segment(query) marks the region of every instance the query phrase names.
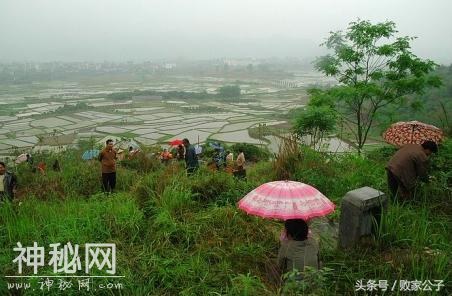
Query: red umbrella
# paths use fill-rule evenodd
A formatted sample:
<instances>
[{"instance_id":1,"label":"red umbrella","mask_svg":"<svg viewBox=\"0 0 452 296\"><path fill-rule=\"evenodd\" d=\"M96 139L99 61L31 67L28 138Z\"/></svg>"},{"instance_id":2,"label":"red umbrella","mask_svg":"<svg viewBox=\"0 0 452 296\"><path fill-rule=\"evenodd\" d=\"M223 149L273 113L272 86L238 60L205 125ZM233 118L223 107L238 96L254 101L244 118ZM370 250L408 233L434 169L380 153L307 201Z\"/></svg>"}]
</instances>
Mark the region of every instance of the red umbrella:
<instances>
[{"instance_id":1,"label":"red umbrella","mask_svg":"<svg viewBox=\"0 0 452 296\"><path fill-rule=\"evenodd\" d=\"M175 139L173 140L172 140L168 143L172 146L176 146L184 144L182 143L184 142L180 139Z\"/></svg>"},{"instance_id":2,"label":"red umbrella","mask_svg":"<svg viewBox=\"0 0 452 296\"><path fill-rule=\"evenodd\" d=\"M383 133L383 137L386 142L394 145L400 147L406 144L422 144L424 141L429 140L439 143L443 138L443 134L442 130L432 125L427 124L417 121L410 121L408 122L398 122L393 124Z\"/></svg>"},{"instance_id":3,"label":"red umbrella","mask_svg":"<svg viewBox=\"0 0 452 296\"><path fill-rule=\"evenodd\" d=\"M312 218L326 215L334 211L335 206L331 201L315 188L309 185L300 182L288 181L276 181L263 184L252 191L240 200L238 204L239 208L250 214L266 218L272 218L285 220L290 219L299 219L308 220Z\"/></svg>"}]
</instances>

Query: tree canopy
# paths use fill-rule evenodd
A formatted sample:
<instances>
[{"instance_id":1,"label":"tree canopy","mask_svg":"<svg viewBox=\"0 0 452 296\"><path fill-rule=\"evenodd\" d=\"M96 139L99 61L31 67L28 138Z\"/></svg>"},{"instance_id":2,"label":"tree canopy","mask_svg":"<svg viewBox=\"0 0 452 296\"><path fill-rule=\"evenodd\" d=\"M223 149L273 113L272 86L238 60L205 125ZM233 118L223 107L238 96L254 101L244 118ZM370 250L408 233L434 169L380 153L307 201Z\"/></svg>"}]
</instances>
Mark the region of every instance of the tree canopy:
<instances>
[{"instance_id":1,"label":"tree canopy","mask_svg":"<svg viewBox=\"0 0 452 296\"><path fill-rule=\"evenodd\" d=\"M236 98L240 97L241 93L241 90L239 86L237 85L227 85L220 87L218 90L218 94L220 97L227 98Z\"/></svg>"},{"instance_id":2,"label":"tree canopy","mask_svg":"<svg viewBox=\"0 0 452 296\"><path fill-rule=\"evenodd\" d=\"M336 114L332 108L324 105L320 106L311 105L301 112L296 119L295 126L295 132L299 137L310 136L309 145L315 148L320 148L323 138L330 132L334 130L337 118Z\"/></svg>"},{"instance_id":3,"label":"tree canopy","mask_svg":"<svg viewBox=\"0 0 452 296\"><path fill-rule=\"evenodd\" d=\"M392 104L399 104L405 96L413 94L421 94L427 87L437 87L441 85L441 81L438 76L428 74L437 66L432 60L422 59L413 54L410 47L410 42L415 38L407 36L396 37L397 32L395 23L390 21L374 24L364 20L359 20L350 23L346 31L331 32L329 37L322 45L332 52L316 60L316 68L328 76L335 77L339 84L322 92L325 96L334 98L334 103L342 118L353 133L359 150L364 146L378 110Z\"/></svg>"}]
</instances>

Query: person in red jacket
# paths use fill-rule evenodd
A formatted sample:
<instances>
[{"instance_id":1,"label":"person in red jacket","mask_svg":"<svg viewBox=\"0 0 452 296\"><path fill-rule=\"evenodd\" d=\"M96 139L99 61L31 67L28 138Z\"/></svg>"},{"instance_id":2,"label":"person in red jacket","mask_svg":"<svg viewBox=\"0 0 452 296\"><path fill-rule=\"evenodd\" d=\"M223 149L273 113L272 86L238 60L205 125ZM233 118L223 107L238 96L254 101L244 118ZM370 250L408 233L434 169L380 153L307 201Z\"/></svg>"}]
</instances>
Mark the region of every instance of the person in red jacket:
<instances>
[{"instance_id":1,"label":"person in red jacket","mask_svg":"<svg viewBox=\"0 0 452 296\"><path fill-rule=\"evenodd\" d=\"M172 154L169 152L167 148L165 148L161 154L160 157L162 163L166 165L169 163L170 159L172 159Z\"/></svg>"}]
</instances>

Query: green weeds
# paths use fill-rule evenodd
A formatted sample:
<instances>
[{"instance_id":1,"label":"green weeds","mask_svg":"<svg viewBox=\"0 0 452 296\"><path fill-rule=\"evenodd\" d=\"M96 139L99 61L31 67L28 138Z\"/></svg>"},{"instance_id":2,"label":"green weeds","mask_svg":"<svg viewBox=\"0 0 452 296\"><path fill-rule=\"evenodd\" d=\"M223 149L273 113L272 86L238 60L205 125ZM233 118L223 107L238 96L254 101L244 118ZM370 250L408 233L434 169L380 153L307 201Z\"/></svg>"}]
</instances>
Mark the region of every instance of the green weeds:
<instances>
[{"instance_id":1,"label":"green weeds","mask_svg":"<svg viewBox=\"0 0 452 296\"><path fill-rule=\"evenodd\" d=\"M273 162L261 161L247 168L247 180L239 180L223 172L210 172L202 167L194 176L187 176L182 165L176 164L165 167L151 159L139 161L123 162L118 169L117 193L109 195L101 194L99 162L81 162L79 152L71 151L59 156L62 172L54 172L48 167L46 174L33 173L27 164L18 165L16 172L20 180L19 202L0 204L0 265L4 275L15 275L18 267L11 262L17 254L12 250L18 241L28 247L35 241L44 246L54 243L117 243L117 274L124 275L122 295L277 295L284 289L269 273L274 265L279 244L278 237L283 224L247 215L238 209L236 204L240 198L259 185L285 176L315 186L337 204L337 211L329 218L338 223L341 199L347 191L366 185L386 192L384 164L392 154L384 149L368 156L323 154L294 145L287 154ZM391 202L383 214L377 233L364 244L352 251L339 250L334 239L321 233L321 258L324 268L319 272L306 272L304 285L294 285L284 288L286 295L355 295L356 280L447 280L450 276L451 231L450 226L450 184L451 146L450 141L444 144L438 156L433 157L431 183L419 187L414 201L403 203ZM39 155L38 157L50 164L55 155ZM0 279L0 294L6 294L4 279ZM42 269L42 274L52 272L48 266Z\"/></svg>"}]
</instances>

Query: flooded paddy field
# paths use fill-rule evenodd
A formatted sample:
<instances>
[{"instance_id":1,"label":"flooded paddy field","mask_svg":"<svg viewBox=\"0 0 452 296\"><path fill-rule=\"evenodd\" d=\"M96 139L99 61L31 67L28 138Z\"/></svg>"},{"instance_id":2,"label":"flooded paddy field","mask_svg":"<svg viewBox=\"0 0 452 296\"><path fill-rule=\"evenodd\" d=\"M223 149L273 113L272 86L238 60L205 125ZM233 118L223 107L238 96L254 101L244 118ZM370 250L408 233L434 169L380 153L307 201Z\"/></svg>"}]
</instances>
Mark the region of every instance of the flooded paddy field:
<instances>
[{"instance_id":1,"label":"flooded paddy field","mask_svg":"<svg viewBox=\"0 0 452 296\"><path fill-rule=\"evenodd\" d=\"M215 94L220 86L236 84L226 78L178 76L165 81L147 82L115 82L100 84L90 84L74 82L54 82L26 85L2 86L0 98L1 107L0 118L0 155L7 155L43 149L42 137L75 134L73 142L63 144L67 146L76 145L79 140L92 137L97 141L107 136L114 136L132 138L143 145L164 144L173 139L186 137L193 143L203 143L209 139L231 143L241 142L255 144L263 144L275 147L274 141L252 138L248 130L260 124L270 126L287 122L286 114L292 109L305 106L307 102L306 88L300 87L296 89L288 89L274 81L261 81L243 82L239 84L242 94L240 99L229 100L221 99ZM155 96L132 96L125 99L113 99L108 95L145 90L206 93L207 97L203 99Z\"/></svg>"}]
</instances>

